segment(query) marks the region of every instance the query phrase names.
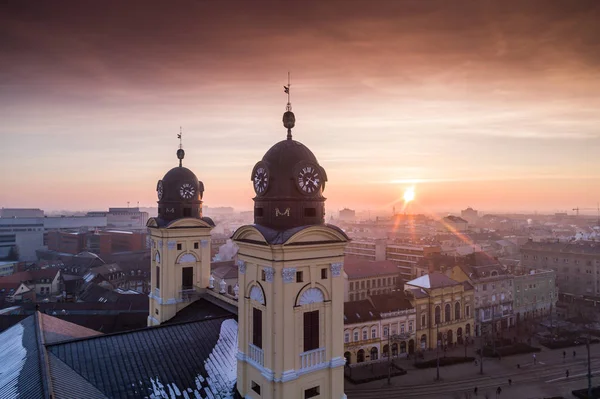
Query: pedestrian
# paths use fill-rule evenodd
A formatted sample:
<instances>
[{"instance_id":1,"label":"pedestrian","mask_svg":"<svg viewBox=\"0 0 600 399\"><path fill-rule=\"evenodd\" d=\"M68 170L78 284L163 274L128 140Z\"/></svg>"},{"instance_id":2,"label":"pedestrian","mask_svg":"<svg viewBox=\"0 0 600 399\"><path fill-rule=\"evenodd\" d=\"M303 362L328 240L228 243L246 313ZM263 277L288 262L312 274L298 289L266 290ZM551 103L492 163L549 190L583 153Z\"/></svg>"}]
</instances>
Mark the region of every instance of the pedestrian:
<instances>
[{"instance_id":1,"label":"pedestrian","mask_svg":"<svg viewBox=\"0 0 600 399\"><path fill-rule=\"evenodd\" d=\"M576 356L576 351L573 351L573 358L577 357Z\"/></svg>"},{"instance_id":2,"label":"pedestrian","mask_svg":"<svg viewBox=\"0 0 600 399\"><path fill-rule=\"evenodd\" d=\"M569 371L567 368L566 373L566 377L568 380L569 376Z\"/></svg>"},{"instance_id":3,"label":"pedestrian","mask_svg":"<svg viewBox=\"0 0 600 399\"><path fill-rule=\"evenodd\" d=\"M510 387L512 384L512 379L509 378L508 381Z\"/></svg>"},{"instance_id":4,"label":"pedestrian","mask_svg":"<svg viewBox=\"0 0 600 399\"><path fill-rule=\"evenodd\" d=\"M533 355L533 364L535 365L537 361L535 352Z\"/></svg>"},{"instance_id":5,"label":"pedestrian","mask_svg":"<svg viewBox=\"0 0 600 399\"><path fill-rule=\"evenodd\" d=\"M563 351L563 360L565 360L566 356L566 351Z\"/></svg>"},{"instance_id":6,"label":"pedestrian","mask_svg":"<svg viewBox=\"0 0 600 399\"><path fill-rule=\"evenodd\" d=\"M496 394L497 396L501 394L502 390L501 387L498 387L496 391Z\"/></svg>"},{"instance_id":7,"label":"pedestrian","mask_svg":"<svg viewBox=\"0 0 600 399\"><path fill-rule=\"evenodd\" d=\"M476 386L474 389L474 393L477 397L478 393L478 389Z\"/></svg>"}]
</instances>

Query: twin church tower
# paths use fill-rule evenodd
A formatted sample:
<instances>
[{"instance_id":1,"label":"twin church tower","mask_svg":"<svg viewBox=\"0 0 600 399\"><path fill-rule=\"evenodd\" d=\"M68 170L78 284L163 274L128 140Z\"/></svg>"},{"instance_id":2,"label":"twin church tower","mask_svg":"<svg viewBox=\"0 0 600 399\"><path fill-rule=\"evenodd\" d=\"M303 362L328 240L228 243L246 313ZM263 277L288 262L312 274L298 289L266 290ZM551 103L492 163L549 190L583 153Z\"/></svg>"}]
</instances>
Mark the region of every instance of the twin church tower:
<instances>
[{"instance_id":1,"label":"twin church tower","mask_svg":"<svg viewBox=\"0 0 600 399\"><path fill-rule=\"evenodd\" d=\"M256 195L254 199L254 224L240 227L232 236L238 247L238 321L237 390L243 398L289 399L296 398L345 398L343 390L343 313L344 299L343 254L348 238L341 229L325 223L324 191L327 180L326 172L309 148L291 138L295 118L289 100L283 118L288 137L271 147L251 171L251 179ZM178 152L179 166L172 169L157 183L158 217L149 220L148 225L152 244L152 257L149 326L159 325L173 317L189 303L178 299L182 290L204 291L210 285L210 232L215 223L202 215L203 184L192 171L182 166L184 152L180 145Z\"/></svg>"}]
</instances>

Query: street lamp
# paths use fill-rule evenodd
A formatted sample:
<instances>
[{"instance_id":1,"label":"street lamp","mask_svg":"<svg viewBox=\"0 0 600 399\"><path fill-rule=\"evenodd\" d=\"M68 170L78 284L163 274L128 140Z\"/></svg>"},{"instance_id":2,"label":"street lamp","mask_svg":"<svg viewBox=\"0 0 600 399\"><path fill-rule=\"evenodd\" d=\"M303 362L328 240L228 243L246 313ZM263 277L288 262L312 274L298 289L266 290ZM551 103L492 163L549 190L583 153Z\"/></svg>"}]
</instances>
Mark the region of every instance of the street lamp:
<instances>
[{"instance_id":1,"label":"street lamp","mask_svg":"<svg viewBox=\"0 0 600 399\"><path fill-rule=\"evenodd\" d=\"M388 357L389 361L388 368L388 385L391 385L391 379L392 359L392 348L391 344L406 339L405 335L403 334L388 334Z\"/></svg>"}]
</instances>

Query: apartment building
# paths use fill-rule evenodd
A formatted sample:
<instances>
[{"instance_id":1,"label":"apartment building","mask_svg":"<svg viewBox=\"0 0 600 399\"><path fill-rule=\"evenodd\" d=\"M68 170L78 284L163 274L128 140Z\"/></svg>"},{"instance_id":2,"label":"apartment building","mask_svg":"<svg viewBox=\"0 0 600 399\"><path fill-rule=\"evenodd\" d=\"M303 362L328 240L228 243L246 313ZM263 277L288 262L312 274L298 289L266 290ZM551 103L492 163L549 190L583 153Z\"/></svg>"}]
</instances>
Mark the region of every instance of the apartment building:
<instances>
[{"instance_id":1,"label":"apartment building","mask_svg":"<svg viewBox=\"0 0 600 399\"><path fill-rule=\"evenodd\" d=\"M528 271L521 274L515 274L513 283L514 291L513 295L514 299L514 312L516 315L516 323L533 318L548 317L551 312L555 312L558 295L556 284L556 273L552 270L546 270L538 269Z\"/></svg>"},{"instance_id":2,"label":"apartment building","mask_svg":"<svg viewBox=\"0 0 600 399\"><path fill-rule=\"evenodd\" d=\"M410 244L406 243L388 244L386 248L386 260L393 262L399 268L401 277L404 281L408 281L417 277L417 266L422 259L429 256L440 253L441 249L439 246Z\"/></svg>"},{"instance_id":3,"label":"apartment building","mask_svg":"<svg viewBox=\"0 0 600 399\"><path fill-rule=\"evenodd\" d=\"M482 252L469 255L461 263L454 266L449 272L449 276L456 281L468 282L474 287L475 327L475 335L480 336L482 325L494 323L493 331L500 331L515 325L513 309L513 282L514 276L494 258Z\"/></svg>"},{"instance_id":4,"label":"apartment building","mask_svg":"<svg viewBox=\"0 0 600 399\"><path fill-rule=\"evenodd\" d=\"M415 337L416 322L415 317L415 310L409 300L403 293L395 293L375 296L367 299L344 304L344 356L349 364L359 363L369 361L375 361L389 356L396 357L403 357L413 353L417 349Z\"/></svg>"},{"instance_id":5,"label":"apartment building","mask_svg":"<svg viewBox=\"0 0 600 399\"><path fill-rule=\"evenodd\" d=\"M560 293L567 296L600 296L600 242L590 241L579 241L567 243L557 242L535 242L530 240L521 247L521 264L522 272L526 273L532 270L553 270L556 274L556 280Z\"/></svg>"},{"instance_id":6,"label":"apartment building","mask_svg":"<svg viewBox=\"0 0 600 399\"><path fill-rule=\"evenodd\" d=\"M372 261L351 256L345 256L344 261L344 270L346 279L345 296L345 302L350 302L364 300L373 295L377 295L392 292L398 283L400 278L398 269L391 261Z\"/></svg>"}]
</instances>

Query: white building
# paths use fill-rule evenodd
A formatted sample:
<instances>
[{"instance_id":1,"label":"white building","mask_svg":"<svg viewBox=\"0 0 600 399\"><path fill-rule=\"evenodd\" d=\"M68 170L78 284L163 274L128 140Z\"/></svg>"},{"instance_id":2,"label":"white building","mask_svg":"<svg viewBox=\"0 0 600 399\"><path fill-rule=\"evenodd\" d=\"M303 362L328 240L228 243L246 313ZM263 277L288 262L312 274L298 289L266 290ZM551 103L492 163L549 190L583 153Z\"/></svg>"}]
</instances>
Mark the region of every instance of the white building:
<instances>
[{"instance_id":1,"label":"white building","mask_svg":"<svg viewBox=\"0 0 600 399\"><path fill-rule=\"evenodd\" d=\"M149 216L147 212L140 211L139 207L132 208L126 207L128 208L111 208L107 211L95 211L86 213L88 217L106 217L107 228L108 227L130 229L146 229L146 225Z\"/></svg>"}]
</instances>

